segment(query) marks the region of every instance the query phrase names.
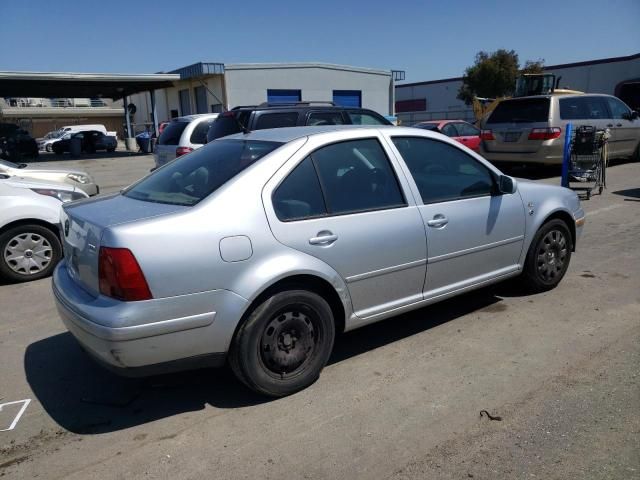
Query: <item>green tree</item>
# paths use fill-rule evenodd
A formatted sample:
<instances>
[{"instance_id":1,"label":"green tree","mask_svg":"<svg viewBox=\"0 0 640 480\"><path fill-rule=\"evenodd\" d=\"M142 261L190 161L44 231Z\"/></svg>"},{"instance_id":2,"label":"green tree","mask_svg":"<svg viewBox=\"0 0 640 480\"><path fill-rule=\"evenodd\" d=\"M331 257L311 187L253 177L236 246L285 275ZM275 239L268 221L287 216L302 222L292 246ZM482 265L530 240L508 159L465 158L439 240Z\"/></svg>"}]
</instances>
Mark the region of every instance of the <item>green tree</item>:
<instances>
[{"instance_id":1,"label":"green tree","mask_svg":"<svg viewBox=\"0 0 640 480\"><path fill-rule=\"evenodd\" d=\"M494 98L512 95L514 91L516 78L519 73L539 73L543 71L544 60L530 61L525 62L524 68L520 71L518 54L513 50L500 49L494 52L479 51L476 55L474 64L466 69L463 78L463 83L458 92L457 98L464 101L467 105L471 104L475 96L481 97Z\"/></svg>"}]
</instances>

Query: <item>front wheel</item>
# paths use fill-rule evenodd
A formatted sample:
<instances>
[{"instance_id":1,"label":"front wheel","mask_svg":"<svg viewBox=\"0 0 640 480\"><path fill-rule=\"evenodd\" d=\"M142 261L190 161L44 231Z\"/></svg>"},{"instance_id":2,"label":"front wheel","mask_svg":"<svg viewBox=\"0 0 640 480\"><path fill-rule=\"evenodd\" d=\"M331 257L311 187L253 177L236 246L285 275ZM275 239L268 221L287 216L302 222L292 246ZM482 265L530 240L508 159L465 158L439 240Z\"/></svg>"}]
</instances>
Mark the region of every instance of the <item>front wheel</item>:
<instances>
[{"instance_id":1,"label":"front wheel","mask_svg":"<svg viewBox=\"0 0 640 480\"><path fill-rule=\"evenodd\" d=\"M330 356L333 346L335 334L335 328L332 310L325 300L315 293L303 290L291 290L277 293L267 299L254 309L246 320L240 327L233 341L229 355L229 363L236 377L251 389L266 396L279 397L289 395L305 388L315 382Z\"/></svg>"},{"instance_id":2,"label":"front wheel","mask_svg":"<svg viewBox=\"0 0 640 480\"><path fill-rule=\"evenodd\" d=\"M526 257L522 279L526 287L533 292L542 292L555 288L563 278L568 268L570 262L573 246L571 234L566 223L559 219L554 219L542 225L536 234L530 246Z\"/></svg>"},{"instance_id":3,"label":"front wheel","mask_svg":"<svg viewBox=\"0 0 640 480\"><path fill-rule=\"evenodd\" d=\"M50 275L62 254L62 249L59 239L53 231L39 225L30 225L26 224L11 228L0 235L0 278L14 282L22 282L39 279Z\"/></svg>"}]
</instances>

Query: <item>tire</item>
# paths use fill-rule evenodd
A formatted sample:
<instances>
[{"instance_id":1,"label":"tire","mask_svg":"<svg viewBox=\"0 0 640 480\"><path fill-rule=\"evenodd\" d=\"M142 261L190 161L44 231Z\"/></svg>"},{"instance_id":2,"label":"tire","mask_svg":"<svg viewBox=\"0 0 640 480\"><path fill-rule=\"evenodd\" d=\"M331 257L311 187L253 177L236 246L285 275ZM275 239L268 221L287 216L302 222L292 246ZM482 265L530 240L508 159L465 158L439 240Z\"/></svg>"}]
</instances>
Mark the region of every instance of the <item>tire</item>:
<instances>
[{"instance_id":1,"label":"tire","mask_svg":"<svg viewBox=\"0 0 640 480\"><path fill-rule=\"evenodd\" d=\"M50 152L52 151L51 144L47 144L45 147L46 152Z\"/></svg>"},{"instance_id":2,"label":"tire","mask_svg":"<svg viewBox=\"0 0 640 480\"><path fill-rule=\"evenodd\" d=\"M521 278L526 288L533 293L547 291L556 287L565 275L570 262L573 246L571 234L566 223L559 219L552 219L541 226L536 233L527 253L523 272Z\"/></svg>"},{"instance_id":3,"label":"tire","mask_svg":"<svg viewBox=\"0 0 640 480\"><path fill-rule=\"evenodd\" d=\"M115 148L108 148L107 151L109 153L113 153L115 150Z\"/></svg>"},{"instance_id":4,"label":"tire","mask_svg":"<svg viewBox=\"0 0 640 480\"><path fill-rule=\"evenodd\" d=\"M62 256L62 247L59 239L53 231L43 226L32 224L24 224L9 229L0 235L0 278L13 282L22 282L34 280L49 276Z\"/></svg>"},{"instance_id":5,"label":"tire","mask_svg":"<svg viewBox=\"0 0 640 480\"><path fill-rule=\"evenodd\" d=\"M58 146L57 147L55 143L52 147L53 152L58 155L62 155L64 152L62 147Z\"/></svg>"},{"instance_id":6,"label":"tire","mask_svg":"<svg viewBox=\"0 0 640 480\"><path fill-rule=\"evenodd\" d=\"M232 343L229 355L229 364L236 377L249 388L258 393L272 397L282 397L294 393L307 387L316 381L327 362L332 351L335 334L335 326L332 311L327 302L317 294L303 290L290 290L277 293L265 300L252 311L237 331Z\"/></svg>"}]
</instances>

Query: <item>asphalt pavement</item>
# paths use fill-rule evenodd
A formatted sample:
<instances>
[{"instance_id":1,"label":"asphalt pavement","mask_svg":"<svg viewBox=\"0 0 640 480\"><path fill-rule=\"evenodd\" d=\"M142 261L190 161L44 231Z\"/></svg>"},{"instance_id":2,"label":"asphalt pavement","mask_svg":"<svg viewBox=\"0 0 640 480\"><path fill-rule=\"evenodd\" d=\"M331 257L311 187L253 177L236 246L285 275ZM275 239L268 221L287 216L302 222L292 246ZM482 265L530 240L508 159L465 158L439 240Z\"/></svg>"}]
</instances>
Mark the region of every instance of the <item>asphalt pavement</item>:
<instances>
[{"instance_id":1,"label":"asphalt pavement","mask_svg":"<svg viewBox=\"0 0 640 480\"><path fill-rule=\"evenodd\" d=\"M64 329L55 311L49 279L16 285L0 285L0 405L16 401L0 410L0 430L7 428L24 409L12 430L0 432L0 477L22 479L244 478L481 479L640 479L640 162L610 167L606 192L583 203L588 220L565 279L553 292L527 296L511 283L500 284L345 334L338 339L332 357L317 383L296 395L278 400L265 399L244 389L227 369L198 371L144 379L123 379L99 368ZM115 191L143 176L153 165L151 156L122 154L77 160L45 161L40 163L84 170L94 174L103 191ZM554 171L511 172L558 184Z\"/></svg>"}]
</instances>

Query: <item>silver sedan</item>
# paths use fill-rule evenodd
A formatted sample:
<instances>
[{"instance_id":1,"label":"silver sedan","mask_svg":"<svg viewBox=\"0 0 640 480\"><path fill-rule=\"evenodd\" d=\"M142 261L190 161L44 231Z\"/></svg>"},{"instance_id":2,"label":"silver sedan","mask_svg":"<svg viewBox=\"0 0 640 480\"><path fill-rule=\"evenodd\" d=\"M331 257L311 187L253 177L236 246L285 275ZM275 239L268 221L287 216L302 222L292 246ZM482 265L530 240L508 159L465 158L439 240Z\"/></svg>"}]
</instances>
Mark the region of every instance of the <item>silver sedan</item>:
<instances>
[{"instance_id":1,"label":"silver sedan","mask_svg":"<svg viewBox=\"0 0 640 480\"><path fill-rule=\"evenodd\" d=\"M518 278L533 292L554 288L565 274L586 218L575 193L569 189L517 180L507 176L472 151L439 133L400 127L351 127L337 126L263 130L223 138L162 167L120 193L64 206L61 219L66 256L54 273L53 290L60 315L69 330L92 356L115 371L135 375L228 363L238 378L250 388L272 397L290 394L315 382L329 358L336 333L359 327L496 282Z\"/></svg>"}]
</instances>

